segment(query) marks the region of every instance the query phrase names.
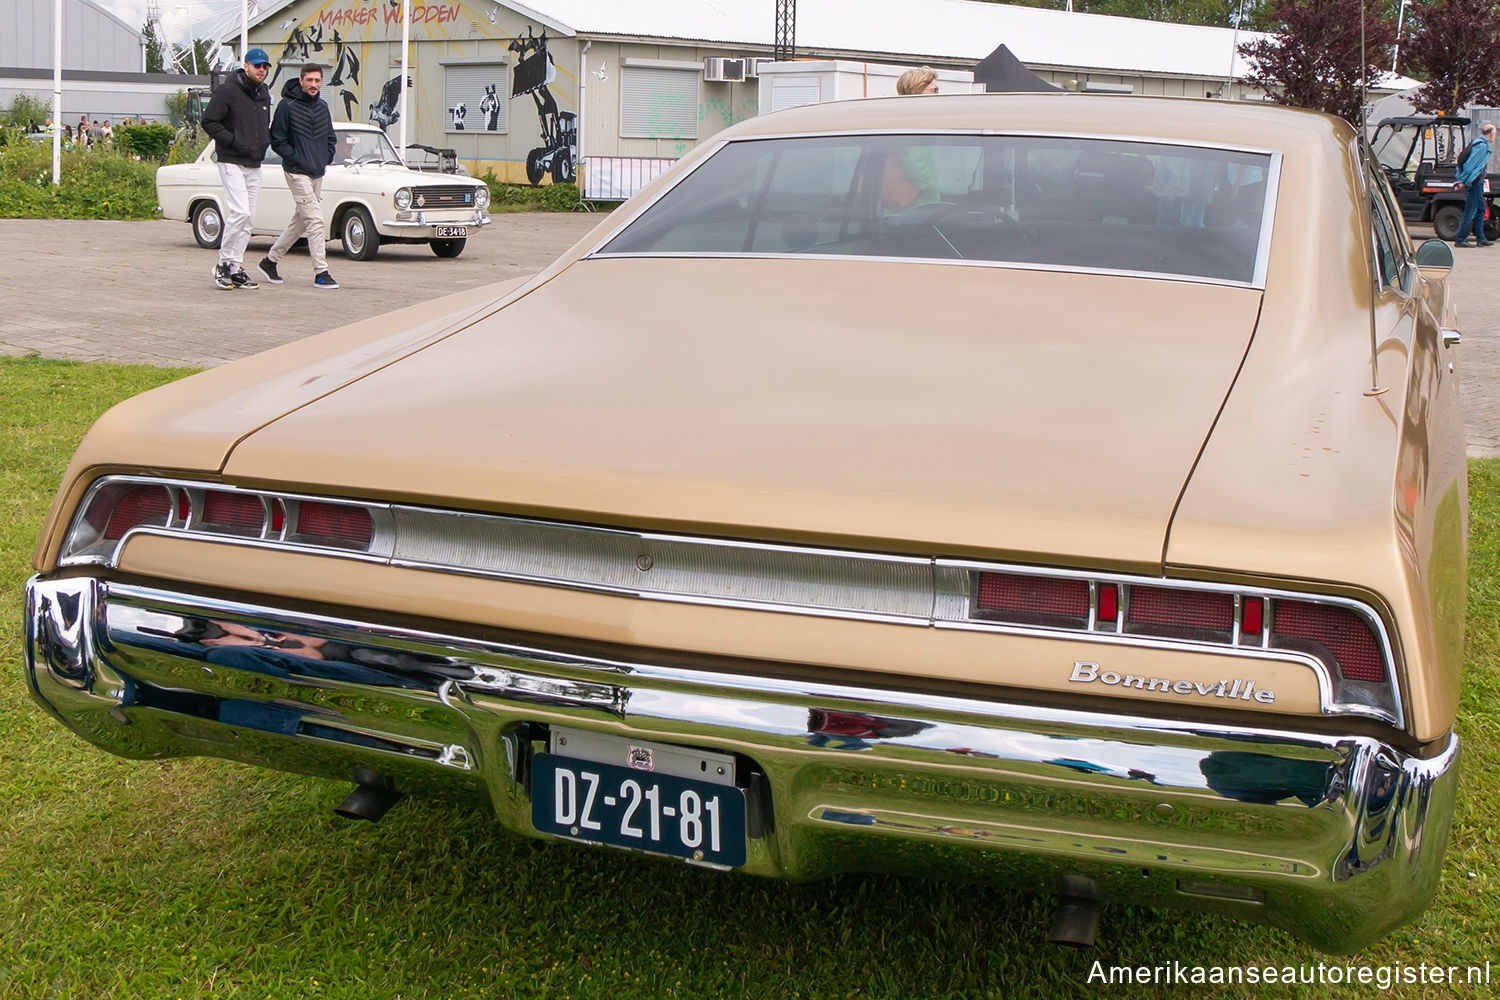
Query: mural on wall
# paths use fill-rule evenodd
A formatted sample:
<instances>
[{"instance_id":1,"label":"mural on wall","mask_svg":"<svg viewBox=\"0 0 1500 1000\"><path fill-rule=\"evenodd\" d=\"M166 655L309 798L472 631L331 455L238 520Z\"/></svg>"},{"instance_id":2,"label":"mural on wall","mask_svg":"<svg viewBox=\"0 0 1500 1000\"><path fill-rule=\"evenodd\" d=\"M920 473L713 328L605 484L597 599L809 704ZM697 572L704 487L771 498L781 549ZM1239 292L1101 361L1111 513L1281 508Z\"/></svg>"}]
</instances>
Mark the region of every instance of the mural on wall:
<instances>
[{"instance_id":1,"label":"mural on wall","mask_svg":"<svg viewBox=\"0 0 1500 1000\"><path fill-rule=\"evenodd\" d=\"M544 178L571 182L576 175L577 113L559 105L558 73L545 28L522 20L514 11L489 0L412 0L411 36L414 50L408 77L409 142L438 142L444 136L493 134L495 138L464 152L498 165L504 179L539 184ZM325 95L340 121L366 121L385 129L399 122L401 0L301 0L282 17L254 28L251 42L269 49L275 62L269 82L274 93L307 62L329 66ZM495 79L448 107L440 99L424 100L423 95L444 94L449 82L439 58L481 63L492 57L498 66ZM537 112L539 136L527 153L527 130L513 120L507 130L502 119L506 100L529 95ZM499 59L506 50L514 56L512 86L507 97Z\"/></svg>"},{"instance_id":2,"label":"mural on wall","mask_svg":"<svg viewBox=\"0 0 1500 1000\"><path fill-rule=\"evenodd\" d=\"M577 135L576 113L560 111L548 85L556 80L556 66L548 49L545 28L540 36L534 35L532 27L527 24L525 36L513 39L506 48L517 54L517 62L513 73L511 99L528 94L532 96L538 113L542 145L529 151L526 162L526 177L534 187L549 171L556 183L572 182L574 178Z\"/></svg>"}]
</instances>

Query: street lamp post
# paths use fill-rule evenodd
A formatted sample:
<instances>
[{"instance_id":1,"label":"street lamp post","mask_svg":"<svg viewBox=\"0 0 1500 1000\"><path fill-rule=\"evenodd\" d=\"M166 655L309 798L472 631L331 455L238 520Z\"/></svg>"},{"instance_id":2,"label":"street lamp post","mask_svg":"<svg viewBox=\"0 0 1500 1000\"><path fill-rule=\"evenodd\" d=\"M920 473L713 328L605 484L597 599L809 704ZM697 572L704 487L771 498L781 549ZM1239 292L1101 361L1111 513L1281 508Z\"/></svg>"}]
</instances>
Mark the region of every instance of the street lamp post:
<instances>
[{"instance_id":1,"label":"street lamp post","mask_svg":"<svg viewBox=\"0 0 1500 1000\"><path fill-rule=\"evenodd\" d=\"M53 55L52 146L52 184L57 187L60 183L62 120L62 0L54 0Z\"/></svg>"}]
</instances>

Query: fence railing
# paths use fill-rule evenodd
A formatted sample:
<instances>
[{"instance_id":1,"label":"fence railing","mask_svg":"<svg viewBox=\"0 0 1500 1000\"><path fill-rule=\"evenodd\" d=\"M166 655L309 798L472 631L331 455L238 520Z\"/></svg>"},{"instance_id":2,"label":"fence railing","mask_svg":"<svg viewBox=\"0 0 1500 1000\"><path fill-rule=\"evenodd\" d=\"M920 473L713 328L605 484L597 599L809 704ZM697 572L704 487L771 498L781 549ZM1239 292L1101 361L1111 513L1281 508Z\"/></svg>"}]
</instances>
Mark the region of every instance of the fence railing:
<instances>
[{"instance_id":1,"label":"fence railing","mask_svg":"<svg viewBox=\"0 0 1500 1000\"><path fill-rule=\"evenodd\" d=\"M676 162L673 158L586 156L583 162L584 198L589 200L616 201L631 197Z\"/></svg>"}]
</instances>

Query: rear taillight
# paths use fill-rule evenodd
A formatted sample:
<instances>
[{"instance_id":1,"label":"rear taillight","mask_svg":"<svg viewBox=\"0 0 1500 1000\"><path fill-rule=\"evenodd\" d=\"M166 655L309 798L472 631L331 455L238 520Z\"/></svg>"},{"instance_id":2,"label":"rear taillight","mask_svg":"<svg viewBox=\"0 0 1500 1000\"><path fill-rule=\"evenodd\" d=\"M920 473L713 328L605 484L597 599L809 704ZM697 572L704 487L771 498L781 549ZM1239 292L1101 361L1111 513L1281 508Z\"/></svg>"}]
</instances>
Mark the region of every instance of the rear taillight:
<instances>
[{"instance_id":1,"label":"rear taillight","mask_svg":"<svg viewBox=\"0 0 1500 1000\"><path fill-rule=\"evenodd\" d=\"M1320 658L1345 679L1366 682L1383 682L1386 678L1383 652L1379 642L1366 621L1345 606L1278 598L1275 602L1271 647L1309 652Z\"/></svg>"},{"instance_id":2,"label":"rear taillight","mask_svg":"<svg viewBox=\"0 0 1500 1000\"><path fill-rule=\"evenodd\" d=\"M1018 630L1041 629L1076 633L1082 638L1148 643L1187 644L1203 651L1256 658L1295 659L1319 670L1328 680L1320 685L1326 711L1371 715L1401 725L1390 644L1377 616L1359 602L1331 597L1308 598L1280 591L1247 592L1233 587L1117 577L1102 579L1062 570L1044 574L969 567L970 599L967 618L977 626Z\"/></svg>"},{"instance_id":3,"label":"rear taillight","mask_svg":"<svg viewBox=\"0 0 1500 1000\"><path fill-rule=\"evenodd\" d=\"M394 540L388 508L348 501L322 501L248 489L175 481L158 482L136 477L111 477L100 481L90 491L66 538L59 559L60 565L95 564L114 565L123 540L133 529L150 528L189 538L235 540L271 543L292 549L370 552L377 548L387 555Z\"/></svg>"},{"instance_id":4,"label":"rear taillight","mask_svg":"<svg viewBox=\"0 0 1500 1000\"><path fill-rule=\"evenodd\" d=\"M298 506L294 539L307 543L348 548L366 548L372 540L374 529L372 517L368 510L362 507L303 500Z\"/></svg>"},{"instance_id":5,"label":"rear taillight","mask_svg":"<svg viewBox=\"0 0 1500 1000\"><path fill-rule=\"evenodd\" d=\"M1126 632L1211 642L1228 642L1232 637L1234 622L1234 595L1221 592L1189 590L1136 585L1129 588L1130 596L1125 624Z\"/></svg>"},{"instance_id":6,"label":"rear taillight","mask_svg":"<svg viewBox=\"0 0 1500 1000\"><path fill-rule=\"evenodd\" d=\"M264 530L266 519L265 505L259 495L218 490L209 490L204 493L201 519L203 528L213 531L252 536L260 536Z\"/></svg>"},{"instance_id":7,"label":"rear taillight","mask_svg":"<svg viewBox=\"0 0 1500 1000\"><path fill-rule=\"evenodd\" d=\"M164 486L134 486L114 497L97 496L86 518L93 522L104 521L102 537L111 540L121 539L131 530L140 527L160 527L166 524L172 509L170 494ZM95 508L104 508L96 513Z\"/></svg>"},{"instance_id":8,"label":"rear taillight","mask_svg":"<svg viewBox=\"0 0 1500 1000\"><path fill-rule=\"evenodd\" d=\"M979 617L1014 623L1069 628L1082 628L1087 626L1090 605L1089 584L1086 580L1001 573L980 573L978 577L976 607Z\"/></svg>"}]
</instances>

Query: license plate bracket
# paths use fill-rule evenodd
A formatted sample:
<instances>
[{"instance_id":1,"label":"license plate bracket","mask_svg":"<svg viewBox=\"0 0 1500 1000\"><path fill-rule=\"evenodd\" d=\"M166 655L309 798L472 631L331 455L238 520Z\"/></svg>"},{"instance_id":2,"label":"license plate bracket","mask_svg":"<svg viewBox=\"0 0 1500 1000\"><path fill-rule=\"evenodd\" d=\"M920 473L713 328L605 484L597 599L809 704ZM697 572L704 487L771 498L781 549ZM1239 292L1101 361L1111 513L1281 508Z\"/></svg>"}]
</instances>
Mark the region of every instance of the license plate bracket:
<instances>
[{"instance_id":1,"label":"license plate bracket","mask_svg":"<svg viewBox=\"0 0 1500 1000\"><path fill-rule=\"evenodd\" d=\"M436 238L467 238L467 226L438 226L436 229Z\"/></svg>"},{"instance_id":2,"label":"license plate bracket","mask_svg":"<svg viewBox=\"0 0 1500 1000\"><path fill-rule=\"evenodd\" d=\"M532 758L532 820L536 830L567 839L599 843L677 857L696 862L729 867L743 866L747 858L745 793L736 786L543 752Z\"/></svg>"}]
</instances>

